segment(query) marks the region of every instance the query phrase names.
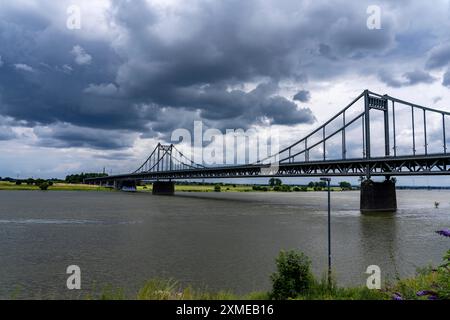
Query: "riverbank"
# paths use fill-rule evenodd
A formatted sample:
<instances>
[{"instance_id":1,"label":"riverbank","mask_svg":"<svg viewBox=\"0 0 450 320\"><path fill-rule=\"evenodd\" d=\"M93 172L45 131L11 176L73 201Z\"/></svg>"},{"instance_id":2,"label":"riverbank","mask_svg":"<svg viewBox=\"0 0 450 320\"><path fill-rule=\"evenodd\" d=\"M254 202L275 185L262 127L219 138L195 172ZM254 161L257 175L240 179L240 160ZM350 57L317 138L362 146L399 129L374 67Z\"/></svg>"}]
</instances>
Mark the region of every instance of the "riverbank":
<instances>
[{"instance_id":1,"label":"riverbank","mask_svg":"<svg viewBox=\"0 0 450 320\"><path fill-rule=\"evenodd\" d=\"M263 187L254 185L228 184L220 184L220 192L305 192L320 191L313 188L306 188L304 186L302 190L300 186L289 186L290 190L277 190L267 186ZM79 184L55 183L53 185L49 186L48 191L114 191L114 189L110 188L93 185ZM216 185L210 184L176 184L175 188L177 192L216 192ZM12 182L0 181L0 190L42 190L36 185L29 185L24 183L18 184ZM137 186L137 192L152 192L152 184L142 186ZM332 187L331 191L343 191L338 187Z\"/></svg>"},{"instance_id":2,"label":"riverbank","mask_svg":"<svg viewBox=\"0 0 450 320\"><path fill-rule=\"evenodd\" d=\"M311 288L293 298L295 300L421 300L450 299L450 274L449 269L438 269L426 268L423 270L419 271L415 277L399 280L394 283L389 283L380 289L369 289L365 286L357 287L339 287L334 283L330 290L324 277L321 281L315 281ZM174 280L152 279L147 282L135 295L127 296L122 289L107 287L98 295L87 295L84 299L93 300L272 300L271 292L253 292L243 295L238 295L228 291L211 292L204 289L197 289L190 286L183 287L180 283Z\"/></svg>"},{"instance_id":3,"label":"riverbank","mask_svg":"<svg viewBox=\"0 0 450 320\"><path fill-rule=\"evenodd\" d=\"M50 191L112 191L113 189L93 185L77 184L55 183L47 189ZM5 182L1 181L0 184L0 190L13 190L18 191L22 190L27 191L40 191L41 189L36 185L21 184L19 185L9 182Z\"/></svg>"}]
</instances>

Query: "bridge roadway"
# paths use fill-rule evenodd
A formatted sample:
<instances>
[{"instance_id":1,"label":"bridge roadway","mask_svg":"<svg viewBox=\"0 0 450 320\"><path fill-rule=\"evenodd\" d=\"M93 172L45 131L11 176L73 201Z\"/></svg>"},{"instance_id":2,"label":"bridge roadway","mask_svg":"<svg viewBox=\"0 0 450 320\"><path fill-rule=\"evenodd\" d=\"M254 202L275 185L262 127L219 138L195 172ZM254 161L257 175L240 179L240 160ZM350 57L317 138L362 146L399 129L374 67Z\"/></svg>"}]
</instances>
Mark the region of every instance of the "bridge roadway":
<instances>
[{"instance_id":1,"label":"bridge roadway","mask_svg":"<svg viewBox=\"0 0 450 320\"><path fill-rule=\"evenodd\" d=\"M175 190L173 180L220 178L253 178L286 177L334 177L356 176L360 177L385 176L386 180L382 182L374 182L368 178L361 182L360 209L363 213L385 211L393 212L397 210L395 183L390 177L399 176L419 176L450 175L450 155L446 154L438 155L422 155L403 157L385 157L366 159L316 161L289 163L280 163L277 172L267 172L269 165L243 165L219 167L197 168L167 171L124 174L98 178L86 179L84 183L110 186L117 189L136 188L136 184L142 181L153 181L153 194L162 195L173 195Z\"/></svg>"},{"instance_id":2,"label":"bridge roadway","mask_svg":"<svg viewBox=\"0 0 450 320\"><path fill-rule=\"evenodd\" d=\"M375 176L415 176L450 175L450 154L435 154L433 155L426 155L387 157L364 159L313 161L289 163L279 163L277 172L268 172L269 164L257 164L213 167L201 168L193 168L178 170L157 171L123 174L97 178L86 179L84 183L91 184L96 184L113 183L114 181L133 180L138 181L194 179L225 178L302 177L364 176L368 177Z\"/></svg>"}]
</instances>

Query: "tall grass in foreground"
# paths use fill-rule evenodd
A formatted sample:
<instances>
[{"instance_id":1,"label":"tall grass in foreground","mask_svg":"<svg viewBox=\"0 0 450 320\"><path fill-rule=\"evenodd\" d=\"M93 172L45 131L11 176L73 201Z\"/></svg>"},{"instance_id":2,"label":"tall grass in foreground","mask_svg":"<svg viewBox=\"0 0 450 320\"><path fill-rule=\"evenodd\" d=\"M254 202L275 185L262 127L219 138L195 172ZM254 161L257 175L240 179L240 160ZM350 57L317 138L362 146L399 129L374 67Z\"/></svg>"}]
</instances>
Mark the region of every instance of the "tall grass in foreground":
<instances>
[{"instance_id":1,"label":"tall grass in foreground","mask_svg":"<svg viewBox=\"0 0 450 320\"><path fill-rule=\"evenodd\" d=\"M280 297L280 299L311 300L390 300L394 299L398 300L402 299L413 300L431 300L430 297L437 295L439 299L450 299L450 274L449 270L428 268L427 270L422 270L414 277L401 280L392 284L388 284L380 290L371 290L364 286L356 287L338 287L335 280L332 281L332 286L329 288L327 279L325 275L319 280L313 280L308 289L297 293L290 297ZM191 286L183 287L178 281L171 279L151 279L135 295L129 296L125 296L123 289L107 287L100 294L86 297L88 299L113 300L123 300L127 299L136 300L267 300L274 299L273 292L254 292L244 295L237 295L231 292L227 291L212 292L207 290L196 289Z\"/></svg>"}]
</instances>

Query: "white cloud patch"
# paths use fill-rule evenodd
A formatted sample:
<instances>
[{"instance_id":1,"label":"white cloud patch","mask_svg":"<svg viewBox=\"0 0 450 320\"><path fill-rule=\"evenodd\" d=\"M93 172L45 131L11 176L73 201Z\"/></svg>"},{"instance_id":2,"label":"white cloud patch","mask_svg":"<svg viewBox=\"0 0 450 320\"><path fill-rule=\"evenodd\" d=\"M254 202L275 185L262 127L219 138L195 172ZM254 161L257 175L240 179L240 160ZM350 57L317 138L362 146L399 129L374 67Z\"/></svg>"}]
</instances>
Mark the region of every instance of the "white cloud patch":
<instances>
[{"instance_id":1,"label":"white cloud patch","mask_svg":"<svg viewBox=\"0 0 450 320\"><path fill-rule=\"evenodd\" d=\"M100 85L93 84L89 84L89 86L85 89L84 90L85 93L93 94L103 96L111 96L115 95L118 91L118 90L117 86L111 83L107 84L98 84Z\"/></svg>"},{"instance_id":2,"label":"white cloud patch","mask_svg":"<svg viewBox=\"0 0 450 320\"><path fill-rule=\"evenodd\" d=\"M34 72L34 69L30 66L26 64L20 63L16 64L14 64L14 66L16 69L17 70L28 72Z\"/></svg>"},{"instance_id":3,"label":"white cloud patch","mask_svg":"<svg viewBox=\"0 0 450 320\"><path fill-rule=\"evenodd\" d=\"M79 65L87 65L91 64L92 60L92 56L86 52L84 48L79 45L75 45L77 46L74 46L71 52L75 59L75 62Z\"/></svg>"}]
</instances>

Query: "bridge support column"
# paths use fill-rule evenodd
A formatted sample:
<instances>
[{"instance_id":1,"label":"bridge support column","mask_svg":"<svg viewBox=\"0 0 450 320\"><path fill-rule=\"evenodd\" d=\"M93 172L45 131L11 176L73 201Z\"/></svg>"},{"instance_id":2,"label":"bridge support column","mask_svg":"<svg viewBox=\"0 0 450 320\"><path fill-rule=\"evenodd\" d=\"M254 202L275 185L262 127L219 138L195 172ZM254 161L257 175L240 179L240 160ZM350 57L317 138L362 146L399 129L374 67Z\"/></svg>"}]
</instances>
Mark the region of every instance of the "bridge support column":
<instances>
[{"instance_id":1,"label":"bridge support column","mask_svg":"<svg viewBox=\"0 0 450 320\"><path fill-rule=\"evenodd\" d=\"M382 182L375 182L369 179L362 181L361 185L360 194L360 209L362 213L377 212L395 212L397 209L396 191L395 186L395 181L391 179L387 179Z\"/></svg>"},{"instance_id":2,"label":"bridge support column","mask_svg":"<svg viewBox=\"0 0 450 320\"><path fill-rule=\"evenodd\" d=\"M170 181L157 181L153 183L153 187L152 194L155 195L174 195L175 190L175 186L174 182Z\"/></svg>"}]
</instances>

